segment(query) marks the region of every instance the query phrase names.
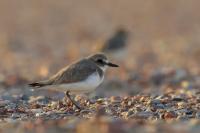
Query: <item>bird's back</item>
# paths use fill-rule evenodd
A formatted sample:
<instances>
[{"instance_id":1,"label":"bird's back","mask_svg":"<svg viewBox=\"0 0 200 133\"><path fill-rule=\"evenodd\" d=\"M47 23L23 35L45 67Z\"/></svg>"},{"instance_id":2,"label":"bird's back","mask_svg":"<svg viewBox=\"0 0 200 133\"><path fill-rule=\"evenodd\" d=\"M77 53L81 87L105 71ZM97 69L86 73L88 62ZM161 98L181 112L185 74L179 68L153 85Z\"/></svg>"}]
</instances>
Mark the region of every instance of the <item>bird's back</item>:
<instances>
[{"instance_id":1,"label":"bird's back","mask_svg":"<svg viewBox=\"0 0 200 133\"><path fill-rule=\"evenodd\" d=\"M96 66L96 64L86 58L83 59L78 61L62 69L57 73L53 76L48 79L49 80L41 81L30 84L30 86L37 87L41 87L49 85L67 84L75 83L78 82L83 81L92 74L96 72L98 72L101 78L103 76L103 72L100 68Z\"/></svg>"}]
</instances>

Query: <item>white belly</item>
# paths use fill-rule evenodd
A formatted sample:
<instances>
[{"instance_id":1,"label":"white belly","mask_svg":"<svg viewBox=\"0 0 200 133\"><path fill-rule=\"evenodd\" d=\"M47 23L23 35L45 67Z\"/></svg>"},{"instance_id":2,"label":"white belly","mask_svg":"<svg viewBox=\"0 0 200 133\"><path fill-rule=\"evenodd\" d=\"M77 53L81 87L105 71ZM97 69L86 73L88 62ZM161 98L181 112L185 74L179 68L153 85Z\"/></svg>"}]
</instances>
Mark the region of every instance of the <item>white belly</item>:
<instances>
[{"instance_id":1,"label":"white belly","mask_svg":"<svg viewBox=\"0 0 200 133\"><path fill-rule=\"evenodd\" d=\"M69 91L73 93L87 93L92 91L96 89L102 82L104 78L104 76L101 78L97 72L96 72L90 76L84 81L79 82L77 83L63 84L59 85L51 86L51 89L59 91Z\"/></svg>"}]
</instances>

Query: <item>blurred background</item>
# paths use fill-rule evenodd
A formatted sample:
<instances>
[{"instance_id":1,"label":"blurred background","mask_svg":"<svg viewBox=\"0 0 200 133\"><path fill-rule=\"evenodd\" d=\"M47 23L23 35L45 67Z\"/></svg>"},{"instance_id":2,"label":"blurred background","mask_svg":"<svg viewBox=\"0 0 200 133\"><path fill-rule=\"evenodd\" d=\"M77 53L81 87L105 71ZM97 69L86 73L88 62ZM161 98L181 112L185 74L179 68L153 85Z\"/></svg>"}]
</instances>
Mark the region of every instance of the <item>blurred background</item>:
<instances>
[{"instance_id":1,"label":"blurred background","mask_svg":"<svg viewBox=\"0 0 200 133\"><path fill-rule=\"evenodd\" d=\"M200 1L194 0L79 0L0 0L0 132L17 132L21 133L30 132L36 132L40 133L49 132L64 132L68 131L87 132L132 132L189 132L198 133L200 130L200 89L200 16L199 9ZM76 110L70 102L63 98L64 93L57 93L50 91L31 91L27 84L36 81L45 79L67 65L81 58L99 52L105 52L112 62L120 65L120 68L108 70L103 83L90 97L77 95L73 98L85 108L80 112Z\"/></svg>"},{"instance_id":2,"label":"blurred background","mask_svg":"<svg viewBox=\"0 0 200 133\"><path fill-rule=\"evenodd\" d=\"M111 86L116 79L118 83L114 85L120 88L125 87L131 89L127 85L136 81L134 80L142 79L142 84L147 83L144 81L154 79L156 84L163 81L156 81L162 78L163 71L168 74L175 73L182 77L188 72L194 75L199 75L200 58L200 26L199 1L193 0L188 1L184 0L165 1L155 0L150 1L142 0L139 1L135 0L95 0L97 1L89 0L82 1L72 0L60 0L59 2L54 0L43 1L39 0L19 0L15 1L5 0L0 0L0 69L0 77L1 87L6 88L12 86L24 84L37 80L44 79L58 71L60 69L73 61L96 52L106 52L110 59L121 66L119 69L109 70L106 78L111 81ZM105 81L104 84L110 84ZM137 85L135 88L139 88ZM118 46L120 44L123 46Z\"/></svg>"}]
</instances>

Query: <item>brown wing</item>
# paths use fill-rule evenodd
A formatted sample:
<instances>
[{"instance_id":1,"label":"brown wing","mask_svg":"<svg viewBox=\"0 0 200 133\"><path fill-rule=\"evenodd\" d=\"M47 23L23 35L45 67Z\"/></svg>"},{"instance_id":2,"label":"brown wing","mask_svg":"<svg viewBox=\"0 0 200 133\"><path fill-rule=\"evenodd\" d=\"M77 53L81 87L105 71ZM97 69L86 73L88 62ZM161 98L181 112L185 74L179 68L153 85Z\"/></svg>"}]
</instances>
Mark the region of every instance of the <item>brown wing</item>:
<instances>
[{"instance_id":1,"label":"brown wing","mask_svg":"<svg viewBox=\"0 0 200 133\"><path fill-rule=\"evenodd\" d=\"M95 64L89 60L85 59L82 60L76 63L69 66L70 67L65 68L60 71L48 81L52 82L51 83L51 85L61 84L68 83L78 82L84 80L90 75L95 72L100 71L98 72L103 73L101 69L97 68Z\"/></svg>"}]
</instances>

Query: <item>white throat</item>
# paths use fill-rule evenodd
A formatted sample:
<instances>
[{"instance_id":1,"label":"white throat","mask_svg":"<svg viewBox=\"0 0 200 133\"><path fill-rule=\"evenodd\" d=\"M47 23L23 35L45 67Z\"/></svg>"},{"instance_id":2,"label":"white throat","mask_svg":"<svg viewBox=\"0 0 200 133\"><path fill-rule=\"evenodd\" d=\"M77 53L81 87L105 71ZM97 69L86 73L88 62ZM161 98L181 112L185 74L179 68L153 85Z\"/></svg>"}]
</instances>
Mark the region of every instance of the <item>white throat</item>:
<instances>
[{"instance_id":1,"label":"white throat","mask_svg":"<svg viewBox=\"0 0 200 133\"><path fill-rule=\"evenodd\" d=\"M100 67L100 69L104 72L107 70L108 66L104 66Z\"/></svg>"}]
</instances>

